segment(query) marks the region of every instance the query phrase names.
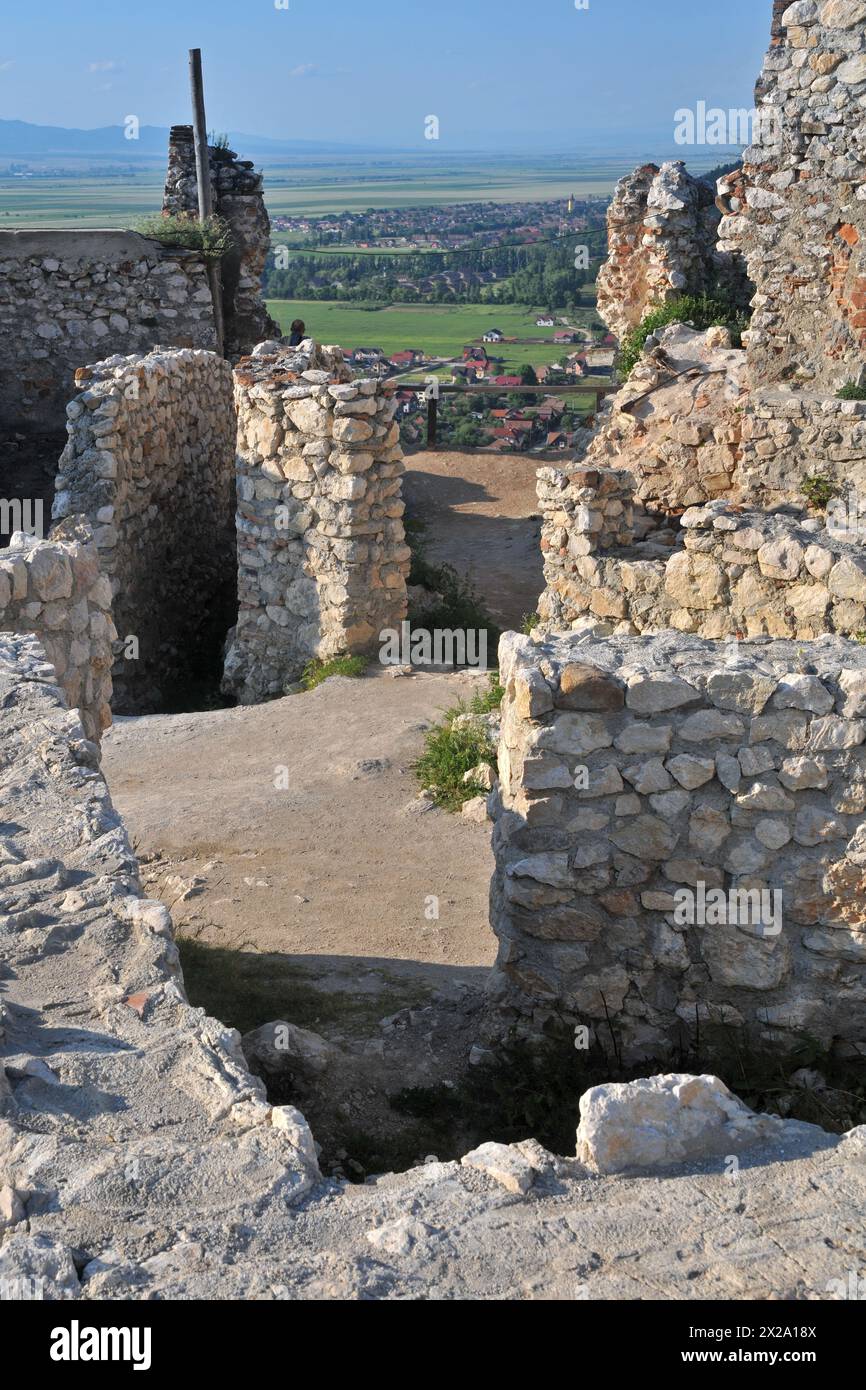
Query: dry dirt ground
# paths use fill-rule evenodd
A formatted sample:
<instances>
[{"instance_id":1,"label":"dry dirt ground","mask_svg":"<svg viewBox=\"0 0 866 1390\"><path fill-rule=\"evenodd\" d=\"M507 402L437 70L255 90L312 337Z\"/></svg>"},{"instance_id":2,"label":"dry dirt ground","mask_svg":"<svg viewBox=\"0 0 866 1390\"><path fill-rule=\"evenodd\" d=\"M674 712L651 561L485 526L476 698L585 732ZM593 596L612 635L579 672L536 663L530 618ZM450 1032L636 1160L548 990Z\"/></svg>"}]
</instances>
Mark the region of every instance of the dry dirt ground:
<instances>
[{"instance_id":1,"label":"dry dirt ground","mask_svg":"<svg viewBox=\"0 0 866 1390\"><path fill-rule=\"evenodd\" d=\"M142 862L143 887L172 910L190 1000L244 1032L280 1018L321 1035L340 1050L326 1080L288 1096L307 1113L328 1157L341 1149L340 1130L399 1128L386 1099L396 1088L459 1079L478 1040L485 982L497 948L488 920L488 890L492 866L489 830L423 802L412 767L429 729L449 706L488 684L486 675L425 673L395 679L375 665L362 680L333 679L309 694L296 694L263 706L118 720L104 741L103 771ZM425 520L427 556L469 574L499 625L516 626L535 608L542 584L535 492L536 460L480 454L423 453L411 458L406 489L411 511ZM393 1145L386 1166L399 1166Z\"/></svg>"},{"instance_id":2,"label":"dry dirt ground","mask_svg":"<svg viewBox=\"0 0 866 1390\"><path fill-rule=\"evenodd\" d=\"M265 705L199 713L118 720L105 739L103 767L114 798L151 878L171 907L179 932L220 946L247 947L302 961L312 970L347 977L355 989L387 962L389 973L434 984L455 977L477 982L494 956L494 941L487 922L487 891L492 865L488 830L436 809L425 809L411 765L423 748L423 735L447 707L486 683L483 676L422 674L396 679L374 667L361 680L331 679L311 693L293 695ZM424 914L430 895L439 898L439 919Z\"/></svg>"},{"instance_id":3,"label":"dry dirt ground","mask_svg":"<svg viewBox=\"0 0 866 1390\"><path fill-rule=\"evenodd\" d=\"M447 563L472 580L477 592L483 597L493 618L503 630L521 628L525 616L534 612L544 586L540 542L541 525L536 494L536 469L553 461L536 456L505 456L482 452L445 452L421 451L407 456L403 493L409 517L425 522L426 554L432 563Z\"/></svg>"},{"instance_id":4,"label":"dry dirt ground","mask_svg":"<svg viewBox=\"0 0 866 1390\"><path fill-rule=\"evenodd\" d=\"M191 1001L244 1032L280 1018L323 1036L338 1048L327 1080L300 1076L289 1098L309 1115L330 1171L341 1171L346 1133L403 1133L404 1121L394 1117L386 1097L405 1086L451 1081L467 1067L496 942L488 924L487 895L492 866L489 830L424 803L411 766L423 747L423 734L455 700L468 696L488 679L475 673L393 678L377 667L360 680L333 678L315 690L256 707L118 720L104 741L103 770L142 863L143 887L171 908ZM400 1166L401 1151L394 1141L375 1166ZM406 1163L425 1157L409 1150Z\"/></svg>"}]
</instances>

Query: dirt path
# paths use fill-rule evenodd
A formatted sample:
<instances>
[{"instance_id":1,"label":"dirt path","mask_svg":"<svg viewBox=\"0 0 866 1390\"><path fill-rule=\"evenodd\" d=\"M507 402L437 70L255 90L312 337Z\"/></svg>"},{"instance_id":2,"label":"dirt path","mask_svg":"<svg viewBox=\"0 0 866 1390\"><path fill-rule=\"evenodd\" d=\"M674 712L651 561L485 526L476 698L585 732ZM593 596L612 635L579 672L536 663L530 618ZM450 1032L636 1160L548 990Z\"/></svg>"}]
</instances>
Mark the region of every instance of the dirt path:
<instances>
[{"instance_id":1,"label":"dirt path","mask_svg":"<svg viewBox=\"0 0 866 1390\"><path fill-rule=\"evenodd\" d=\"M536 489L536 471L546 460L518 455L504 456L489 453L423 451L407 456L404 494L409 515L426 522L427 555L432 562L447 563L471 579L478 593L484 598L492 616L503 629L522 627L524 616L535 611L544 586Z\"/></svg>"},{"instance_id":2,"label":"dirt path","mask_svg":"<svg viewBox=\"0 0 866 1390\"><path fill-rule=\"evenodd\" d=\"M208 944L267 953L270 972L299 967L308 982L330 993L370 994L370 1013L377 1019L406 1000L382 1000L383 991L413 999L418 991L461 983L482 985L496 948L487 918L487 895L492 863L488 830L420 803L411 764L421 751L424 731L455 698L468 695L485 679L476 675L393 678L378 670L362 680L333 679L314 691L258 707L120 720L105 739L103 767L114 799L141 854L147 857L148 891L170 904L178 931ZM438 898L439 920L433 919L428 898ZM313 1018L293 1018L312 1027Z\"/></svg>"}]
</instances>

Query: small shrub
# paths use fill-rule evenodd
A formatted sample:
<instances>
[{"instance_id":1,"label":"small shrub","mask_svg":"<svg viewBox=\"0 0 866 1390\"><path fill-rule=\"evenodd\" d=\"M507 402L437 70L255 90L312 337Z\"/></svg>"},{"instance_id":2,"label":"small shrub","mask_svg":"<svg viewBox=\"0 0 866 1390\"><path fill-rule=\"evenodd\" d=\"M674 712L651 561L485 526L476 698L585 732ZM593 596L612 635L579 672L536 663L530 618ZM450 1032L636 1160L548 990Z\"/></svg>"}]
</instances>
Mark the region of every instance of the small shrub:
<instances>
[{"instance_id":1,"label":"small shrub","mask_svg":"<svg viewBox=\"0 0 866 1390\"><path fill-rule=\"evenodd\" d=\"M839 494L838 486L829 478L824 475L806 475L802 483L802 491L808 502L817 510L824 511L831 500Z\"/></svg>"},{"instance_id":2,"label":"small shrub","mask_svg":"<svg viewBox=\"0 0 866 1390\"><path fill-rule=\"evenodd\" d=\"M190 213L155 215L145 219L136 224L135 230L141 235L158 241L165 245L199 251L207 261L218 261L235 245L230 225L220 216L214 215L202 221Z\"/></svg>"},{"instance_id":3,"label":"small shrub","mask_svg":"<svg viewBox=\"0 0 866 1390\"><path fill-rule=\"evenodd\" d=\"M619 374L623 380L627 379L642 354L646 338L672 323L688 323L699 331L715 326L729 327L734 345L740 346L742 331L748 327L749 318L747 313L739 309L721 294L709 295L704 294L699 296L686 296L651 310L637 327L625 336L620 346L618 365Z\"/></svg>"},{"instance_id":4,"label":"small shrub","mask_svg":"<svg viewBox=\"0 0 866 1390\"><path fill-rule=\"evenodd\" d=\"M367 668L367 660L360 656L343 655L326 660L315 658L307 662L301 675L300 682L305 691L312 691L332 676L341 676L349 678L360 678Z\"/></svg>"},{"instance_id":5,"label":"small shrub","mask_svg":"<svg viewBox=\"0 0 866 1390\"><path fill-rule=\"evenodd\" d=\"M520 630L522 634L529 636L534 628L540 623L540 616L537 611L532 613L524 615Z\"/></svg>"},{"instance_id":6,"label":"small shrub","mask_svg":"<svg viewBox=\"0 0 866 1390\"><path fill-rule=\"evenodd\" d=\"M837 393L837 398L842 400L859 401L866 401L866 385L861 386L852 381L848 381Z\"/></svg>"},{"instance_id":7,"label":"small shrub","mask_svg":"<svg viewBox=\"0 0 866 1390\"><path fill-rule=\"evenodd\" d=\"M445 712L443 722L425 735L425 750L414 766L414 770L422 787L431 790L436 804L446 810L457 811L468 800L484 793L485 788L475 783L463 783L464 775L484 763L496 769L496 753L488 738L485 717L499 708L504 692L497 673L490 677L489 690L475 694L468 702L460 701Z\"/></svg>"}]
</instances>

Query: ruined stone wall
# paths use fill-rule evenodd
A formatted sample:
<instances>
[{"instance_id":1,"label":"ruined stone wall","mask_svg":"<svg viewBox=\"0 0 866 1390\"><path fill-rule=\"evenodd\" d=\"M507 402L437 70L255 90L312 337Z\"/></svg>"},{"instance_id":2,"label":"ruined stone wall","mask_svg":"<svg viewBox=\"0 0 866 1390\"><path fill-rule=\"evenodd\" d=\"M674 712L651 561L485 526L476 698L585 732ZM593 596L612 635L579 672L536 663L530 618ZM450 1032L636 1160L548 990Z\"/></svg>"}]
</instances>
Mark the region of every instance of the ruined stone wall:
<instances>
[{"instance_id":1,"label":"ruined stone wall","mask_svg":"<svg viewBox=\"0 0 866 1390\"><path fill-rule=\"evenodd\" d=\"M737 477L739 492L763 506L774 507L793 498L802 498L805 480L817 477L827 478L841 491L851 490L861 498L866 498L866 401L846 401L817 392L792 392L782 388L754 389L743 414Z\"/></svg>"},{"instance_id":2,"label":"ruined stone wall","mask_svg":"<svg viewBox=\"0 0 866 1390\"><path fill-rule=\"evenodd\" d=\"M225 351L231 358L247 353L259 342L279 335L279 326L269 317L262 295L261 280L270 243L270 223L264 202L262 174L256 173L252 162L239 160L233 151L212 145L209 149L209 166L214 212L224 218L231 228L235 245L222 262L223 303L225 320ZM198 192L193 131L192 126L174 126L170 133L168 166L163 205L164 212L198 214Z\"/></svg>"},{"instance_id":3,"label":"ruined stone wall","mask_svg":"<svg viewBox=\"0 0 866 1390\"><path fill-rule=\"evenodd\" d=\"M610 638L603 642L559 636L540 642L507 633L499 651L505 694L499 762L501 793L494 834L496 865L490 912L499 943L498 1005L539 1022L556 1006L597 1033L612 1027L626 1058L658 1057L685 1036L708 1041L716 1024L748 1029L761 1040L792 1044L805 1032L848 1056L866 1041L866 878L866 649L844 640L743 645L730 664L717 643L668 633L657 638ZM728 921L706 916L707 893L722 889ZM756 912L757 899L728 899L739 889L772 894ZM691 890L691 922L678 890Z\"/></svg>"},{"instance_id":4,"label":"ruined stone wall","mask_svg":"<svg viewBox=\"0 0 866 1390\"><path fill-rule=\"evenodd\" d=\"M68 442L61 457L53 515L57 518L83 513L93 526L101 569L110 581L118 636L114 673L115 710L144 712L162 708L174 690L205 676L204 668L235 618L234 468L235 422L230 366L213 352L159 348L142 356L114 357L82 369L75 375L80 390L68 406Z\"/></svg>"},{"instance_id":5,"label":"ruined stone wall","mask_svg":"<svg viewBox=\"0 0 866 1390\"><path fill-rule=\"evenodd\" d=\"M108 580L100 573L98 553L89 529L76 518L57 528L46 542L17 532L8 548L0 554L0 648L10 634L37 634L49 666L40 664L38 679L61 687L69 707L78 711L87 739L97 743L111 722L111 692L112 641L116 635L111 615L111 589Z\"/></svg>"},{"instance_id":6,"label":"ruined stone wall","mask_svg":"<svg viewBox=\"0 0 866 1390\"><path fill-rule=\"evenodd\" d=\"M682 161L644 165L618 183L608 214L608 259L598 275L598 313L620 340L654 308L684 296L713 291L720 283L736 303L746 304L748 295L742 259L731 251L716 249L719 215L712 186L689 175Z\"/></svg>"},{"instance_id":7,"label":"ruined stone wall","mask_svg":"<svg viewBox=\"0 0 866 1390\"><path fill-rule=\"evenodd\" d=\"M628 472L577 467L566 473L552 468L539 470L538 494L543 517L542 534L546 588L538 606L541 625L558 631L596 620L624 632L653 633L669 628L710 637L740 636L815 637L827 632L851 636L866 630L866 555L862 542L866 516L832 513L829 519L790 507L783 512L766 513L716 500L683 513L677 531L654 528L638 539L633 501L634 480Z\"/></svg>"},{"instance_id":8,"label":"ruined stone wall","mask_svg":"<svg viewBox=\"0 0 866 1390\"><path fill-rule=\"evenodd\" d=\"M204 262L196 254L166 247L128 231L64 231L0 232L0 425L41 431L60 427L72 389L75 370L86 362L115 353L147 352L156 343L212 349L215 345L211 299Z\"/></svg>"},{"instance_id":9,"label":"ruined stone wall","mask_svg":"<svg viewBox=\"0 0 866 1390\"><path fill-rule=\"evenodd\" d=\"M861 372L866 354L866 169L866 4L861 0L798 0L774 15L774 33L755 98L775 119L764 124L763 139L745 151L743 172L719 183L719 191L729 211L719 228L722 249L744 254L756 291L748 348L752 379L761 386L783 380L832 392Z\"/></svg>"},{"instance_id":10,"label":"ruined stone wall","mask_svg":"<svg viewBox=\"0 0 866 1390\"><path fill-rule=\"evenodd\" d=\"M371 651L384 628L398 628L407 611L406 581L410 555L405 542L400 480L403 467L392 398L373 380L351 380L338 350L320 349L309 339L296 351L265 342L235 372L238 419L238 515L239 615L226 663L224 688L246 704L281 695L311 657Z\"/></svg>"},{"instance_id":11,"label":"ruined stone wall","mask_svg":"<svg viewBox=\"0 0 866 1390\"><path fill-rule=\"evenodd\" d=\"M745 352L732 348L728 330L716 328L700 333L681 325L671 325L655 338L619 391L606 400L596 431L580 454L581 466L625 468L635 474L635 499L648 511L658 516L673 514L716 497L737 493L744 421L749 398L744 389Z\"/></svg>"}]
</instances>

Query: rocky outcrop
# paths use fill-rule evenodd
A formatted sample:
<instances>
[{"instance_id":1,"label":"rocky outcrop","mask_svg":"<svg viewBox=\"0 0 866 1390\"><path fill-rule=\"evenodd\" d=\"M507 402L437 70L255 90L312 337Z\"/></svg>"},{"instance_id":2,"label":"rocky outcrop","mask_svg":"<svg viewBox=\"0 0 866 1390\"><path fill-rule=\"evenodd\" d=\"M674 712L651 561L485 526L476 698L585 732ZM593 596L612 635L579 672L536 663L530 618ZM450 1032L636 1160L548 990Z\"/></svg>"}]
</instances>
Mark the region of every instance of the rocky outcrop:
<instances>
[{"instance_id":1,"label":"rocky outcrop","mask_svg":"<svg viewBox=\"0 0 866 1390\"><path fill-rule=\"evenodd\" d=\"M255 344L279 334L279 326L269 317L262 294L261 282L270 243L270 222L264 203L262 174L256 172L251 161L240 160L234 152L222 146L209 146L208 155L214 212L225 219L231 229L234 245L221 264L226 355L235 358L251 351ZM164 212L198 215L198 191L193 130L191 126L173 126L170 133L168 163L163 205Z\"/></svg>"},{"instance_id":2,"label":"rocky outcrop","mask_svg":"<svg viewBox=\"0 0 866 1390\"><path fill-rule=\"evenodd\" d=\"M497 865L491 897L492 924L499 939L500 1005L541 1019L554 1008L598 1033L612 1028L626 1058L659 1057L683 1034L710 1037L715 1024L785 1047L803 1030L847 1056L866 1041L866 939L862 933L866 812L866 652L860 644L833 638L807 643L742 644L728 653L713 642L669 633L655 638L503 638L499 654L505 693L499 763L502 798L493 839Z\"/></svg>"},{"instance_id":3,"label":"rocky outcrop","mask_svg":"<svg viewBox=\"0 0 866 1390\"><path fill-rule=\"evenodd\" d=\"M114 668L115 709L122 713L152 711L162 706L168 694L201 676L209 660L216 671L220 646L235 615L234 462L236 428L230 366L213 352L159 349L143 356L113 357L76 372L79 392L67 406L67 444L61 456L53 513L55 519L82 513L92 525L101 570L110 585L118 637Z\"/></svg>"},{"instance_id":4,"label":"rocky outcrop","mask_svg":"<svg viewBox=\"0 0 866 1390\"><path fill-rule=\"evenodd\" d=\"M644 165L618 183L608 214L608 258L598 275L598 312L619 339L638 326L651 309L689 295L713 292L721 285L734 303L747 303L748 295L742 261L729 250L719 251L716 244L720 216L710 184L691 177L682 161Z\"/></svg>"},{"instance_id":5,"label":"rocky outcrop","mask_svg":"<svg viewBox=\"0 0 866 1390\"><path fill-rule=\"evenodd\" d=\"M725 251L744 255L756 291L748 348L752 380L763 387L782 380L832 392L861 372L866 354L866 121L863 104L866 93L866 6L862 0L798 0L782 9L756 93L759 111L770 114L762 141L745 151L743 171L720 181L719 192L727 213L720 227L720 244Z\"/></svg>"},{"instance_id":6,"label":"rocky outcrop","mask_svg":"<svg viewBox=\"0 0 866 1390\"><path fill-rule=\"evenodd\" d=\"M398 629L407 612L406 582L410 554L405 542L400 480L403 468L393 401L374 380L351 380L339 350L321 349L309 339L295 351L267 342L238 364L235 375L238 422L238 515L239 614L226 659L224 688L247 704L283 694L311 658L372 651L383 628Z\"/></svg>"}]
</instances>

